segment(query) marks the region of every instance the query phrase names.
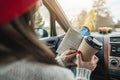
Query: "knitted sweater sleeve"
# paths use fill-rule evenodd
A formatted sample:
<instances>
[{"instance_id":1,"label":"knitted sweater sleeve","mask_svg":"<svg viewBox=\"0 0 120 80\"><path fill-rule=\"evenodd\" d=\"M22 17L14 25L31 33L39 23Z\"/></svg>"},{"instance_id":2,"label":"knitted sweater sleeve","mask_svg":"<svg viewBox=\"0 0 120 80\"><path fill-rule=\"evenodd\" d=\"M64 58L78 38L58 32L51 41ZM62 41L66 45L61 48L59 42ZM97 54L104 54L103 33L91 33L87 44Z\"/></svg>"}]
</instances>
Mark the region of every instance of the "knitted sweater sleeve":
<instances>
[{"instance_id":1,"label":"knitted sweater sleeve","mask_svg":"<svg viewBox=\"0 0 120 80\"><path fill-rule=\"evenodd\" d=\"M90 80L91 70L84 68L77 68L77 71L76 80Z\"/></svg>"},{"instance_id":2,"label":"knitted sweater sleeve","mask_svg":"<svg viewBox=\"0 0 120 80\"><path fill-rule=\"evenodd\" d=\"M61 61L61 56L59 55L57 55L55 59L58 63L60 66L65 67L65 66L62 60Z\"/></svg>"},{"instance_id":3,"label":"knitted sweater sleeve","mask_svg":"<svg viewBox=\"0 0 120 80\"><path fill-rule=\"evenodd\" d=\"M77 70L76 80L90 80L91 70L84 68L75 68L77 69L76 72ZM56 59L56 60L62 67L66 67L65 66L60 57L61 56L57 56Z\"/></svg>"},{"instance_id":4,"label":"knitted sweater sleeve","mask_svg":"<svg viewBox=\"0 0 120 80\"><path fill-rule=\"evenodd\" d=\"M21 62L17 63L15 63L9 66L6 66L1 69L0 70L0 76L4 77L6 79L4 79L0 77L0 80L89 80L89 79L91 72L89 70L82 68L84 69L80 68L77 68L77 77L75 78L73 74L70 70L57 66L53 65L43 64L41 62L41 64Z\"/></svg>"},{"instance_id":5,"label":"knitted sweater sleeve","mask_svg":"<svg viewBox=\"0 0 120 80\"><path fill-rule=\"evenodd\" d=\"M77 68L77 72L76 79L72 72L68 69L57 66L47 65L48 66L44 66L44 67L41 72L41 69L39 72L39 68L37 69L36 67L35 73L36 71L36 75L40 76L38 78L38 79L41 78L40 80L90 80L91 70L84 68ZM40 77L41 74L43 76Z\"/></svg>"}]
</instances>

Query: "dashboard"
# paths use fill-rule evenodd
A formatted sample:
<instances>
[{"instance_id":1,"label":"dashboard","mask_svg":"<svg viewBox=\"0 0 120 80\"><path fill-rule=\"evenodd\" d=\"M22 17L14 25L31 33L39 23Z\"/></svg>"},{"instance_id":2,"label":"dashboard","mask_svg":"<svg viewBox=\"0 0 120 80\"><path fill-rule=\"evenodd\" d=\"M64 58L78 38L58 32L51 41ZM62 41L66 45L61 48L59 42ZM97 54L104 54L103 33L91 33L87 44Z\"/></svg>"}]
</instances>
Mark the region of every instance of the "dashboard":
<instances>
[{"instance_id":1,"label":"dashboard","mask_svg":"<svg viewBox=\"0 0 120 80\"><path fill-rule=\"evenodd\" d=\"M109 68L112 69L116 70L120 70L120 62L119 64L120 60L120 37L114 36L110 36L109 40L110 40L108 45L109 47L109 53L108 51L109 55Z\"/></svg>"},{"instance_id":2,"label":"dashboard","mask_svg":"<svg viewBox=\"0 0 120 80\"><path fill-rule=\"evenodd\" d=\"M104 61L104 63L103 61L101 65L101 61L99 65L98 63L98 66L101 66L103 70L101 70L105 72L102 72L105 78L106 76L106 79L104 80L120 80L120 32L113 32L109 34L102 34L96 33L92 33L92 36L96 37L98 40L103 42L103 50L101 54L103 53L103 55L98 54L96 54L100 56L98 56L101 60L101 56L103 56L102 60ZM99 67L98 69L100 69ZM97 70L96 72L98 72Z\"/></svg>"},{"instance_id":3,"label":"dashboard","mask_svg":"<svg viewBox=\"0 0 120 80\"><path fill-rule=\"evenodd\" d=\"M97 68L92 72L93 74L92 73L91 77L92 75L91 80L120 80L120 32L114 32L107 34L99 34L98 32L94 32L90 34L92 35L91 36L95 37L95 38L103 43L103 48L96 53L96 55L99 59L99 62L97 64ZM54 53L58 47L64 36L65 35L60 35L62 36L51 37L45 38L42 40L44 44L45 43L48 46L53 50Z\"/></svg>"},{"instance_id":4,"label":"dashboard","mask_svg":"<svg viewBox=\"0 0 120 80\"><path fill-rule=\"evenodd\" d=\"M105 55L106 53L105 58L109 60L105 60L108 61L106 63L106 67L108 70L108 75L110 79L113 79L120 80L120 33L119 32L117 33L113 33L106 36L105 37L106 47L104 47L108 49L108 50L104 52L106 52Z\"/></svg>"}]
</instances>

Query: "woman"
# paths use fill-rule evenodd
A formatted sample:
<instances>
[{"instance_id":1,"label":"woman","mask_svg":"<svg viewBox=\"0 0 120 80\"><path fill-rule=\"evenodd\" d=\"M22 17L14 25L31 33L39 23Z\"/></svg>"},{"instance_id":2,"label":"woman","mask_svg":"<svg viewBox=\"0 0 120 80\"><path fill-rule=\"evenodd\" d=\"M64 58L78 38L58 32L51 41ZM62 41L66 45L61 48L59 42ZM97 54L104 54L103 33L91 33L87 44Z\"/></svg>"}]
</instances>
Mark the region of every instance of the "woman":
<instances>
[{"instance_id":1,"label":"woman","mask_svg":"<svg viewBox=\"0 0 120 80\"><path fill-rule=\"evenodd\" d=\"M94 55L93 57L91 61L92 62L84 62L82 61L80 53L78 52L76 52L80 54L77 54L77 75L76 79L74 77L73 73L67 69L60 67L54 59L54 56L51 50L50 50L42 43L38 40L33 30L34 22L33 23L34 18L34 14L38 7L38 5L37 3L41 3L39 5L41 5L42 1L40 0L0 0L0 12L1 10L0 17L0 80L75 80L89 80L90 75L92 70L94 70L96 66L98 60ZM87 67L88 65L89 67L89 68ZM74 54L76 53L75 51Z\"/></svg>"}]
</instances>

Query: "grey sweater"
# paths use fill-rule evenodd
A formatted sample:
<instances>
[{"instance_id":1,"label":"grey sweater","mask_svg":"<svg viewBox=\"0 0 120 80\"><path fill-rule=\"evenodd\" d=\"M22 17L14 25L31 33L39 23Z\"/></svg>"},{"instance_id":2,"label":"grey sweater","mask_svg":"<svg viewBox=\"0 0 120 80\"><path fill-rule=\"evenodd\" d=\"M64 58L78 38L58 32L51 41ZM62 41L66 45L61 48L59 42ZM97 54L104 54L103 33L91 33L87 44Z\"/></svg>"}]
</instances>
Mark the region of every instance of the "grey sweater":
<instances>
[{"instance_id":1,"label":"grey sweater","mask_svg":"<svg viewBox=\"0 0 120 80\"><path fill-rule=\"evenodd\" d=\"M0 65L0 80L89 80L89 79L91 72L90 70L82 68L77 68L77 77L75 78L72 72L69 70L58 66L45 64L41 63L36 63L28 62L24 60L21 61L17 62L15 62L10 64L4 65L5 64Z\"/></svg>"}]
</instances>

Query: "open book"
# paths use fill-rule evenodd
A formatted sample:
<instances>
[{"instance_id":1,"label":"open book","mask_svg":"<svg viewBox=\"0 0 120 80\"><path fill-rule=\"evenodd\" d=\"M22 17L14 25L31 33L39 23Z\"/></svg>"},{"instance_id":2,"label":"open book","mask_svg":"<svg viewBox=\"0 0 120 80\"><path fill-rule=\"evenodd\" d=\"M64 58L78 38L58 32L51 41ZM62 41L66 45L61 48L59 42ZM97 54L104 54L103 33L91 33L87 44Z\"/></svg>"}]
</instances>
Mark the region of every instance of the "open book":
<instances>
[{"instance_id":1,"label":"open book","mask_svg":"<svg viewBox=\"0 0 120 80\"><path fill-rule=\"evenodd\" d=\"M70 48L74 49L78 49L83 38L83 36L78 32L71 28L67 31L67 32L59 46L56 52L59 54L61 54L66 50Z\"/></svg>"}]
</instances>

